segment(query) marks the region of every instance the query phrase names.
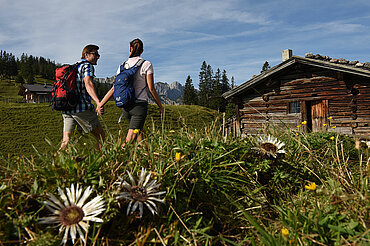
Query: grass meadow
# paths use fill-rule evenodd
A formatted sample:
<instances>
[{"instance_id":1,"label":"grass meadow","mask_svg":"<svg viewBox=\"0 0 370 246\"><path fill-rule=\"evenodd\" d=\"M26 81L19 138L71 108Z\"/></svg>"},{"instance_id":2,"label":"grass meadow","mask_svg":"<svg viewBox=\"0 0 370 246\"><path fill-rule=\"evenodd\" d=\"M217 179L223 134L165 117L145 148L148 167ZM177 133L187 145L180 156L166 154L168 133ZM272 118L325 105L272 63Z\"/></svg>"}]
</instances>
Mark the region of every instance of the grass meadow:
<instances>
[{"instance_id":1,"label":"grass meadow","mask_svg":"<svg viewBox=\"0 0 370 246\"><path fill-rule=\"evenodd\" d=\"M121 147L126 128L117 124L119 112L112 103L108 105L102 121L107 131L107 140L101 151L95 150L94 140L84 135L76 134L68 151L57 153L62 130L61 116L46 105L25 105L1 104L1 126L0 188L0 245L59 245L64 242L68 245L370 245L369 150L366 145L356 150L353 138L333 133L303 133L267 125L261 136L271 136L270 138L251 136L241 139L226 138L222 136L221 120L216 112L195 106L166 106L165 118L161 119L155 107L151 107L146 125L146 138L142 145L135 143Z\"/></svg>"},{"instance_id":2,"label":"grass meadow","mask_svg":"<svg viewBox=\"0 0 370 246\"><path fill-rule=\"evenodd\" d=\"M14 155L24 155L28 156L35 153L34 148L41 152L48 151L54 151L60 143L62 136L63 123L61 113L57 111L53 111L50 104L46 103L38 104L12 103L0 103L0 120L1 124L0 133L0 153ZM218 113L212 110L206 108L195 106L178 106L166 105L166 129L178 129L182 127L203 128L215 119ZM126 131L127 127L123 119L123 124L117 123L122 111L114 105L114 102L109 102L105 107L105 114L99 118L108 135L118 135L119 130ZM159 111L157 107L153 105L149 105L148 116L145 127L162 127L161 119ZM77 134L76 137L89 139L90 136ZM51 145L46 144L49 141Z\"/></svg>"}]
</instances>

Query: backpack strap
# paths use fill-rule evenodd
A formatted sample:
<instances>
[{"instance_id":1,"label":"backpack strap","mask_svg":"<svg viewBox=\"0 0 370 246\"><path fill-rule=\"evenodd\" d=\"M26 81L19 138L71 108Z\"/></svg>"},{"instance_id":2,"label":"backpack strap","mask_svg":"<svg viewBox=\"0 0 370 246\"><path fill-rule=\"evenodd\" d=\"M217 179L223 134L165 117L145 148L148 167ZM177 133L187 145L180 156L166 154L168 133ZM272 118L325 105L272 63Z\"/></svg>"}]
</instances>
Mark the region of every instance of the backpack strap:
<instances>
[{"instance_id":1,"label":"backpack strap","mask_svg":"<svg viewBox=\"0 0 370 246\"><path fill-rule=\"evenodd\" d=\"M140 67L145 61L145 59L140 59L135 63L135 65L131 67ZM121 64L120 67L120 71L121 73L124 69L125 71L125 66L126 62L125 62Z\"/></svg>"},{"instance_id":2,"label":"backpack strap","mask_svg":"<svg viewBox=\"0 0 370 246\"><path fill-rule=\"evenodd\" d=\"M81 96L81 93L79 89L79 87L76 83L76 88L77 92L82 98L85 105L85 108L88 108L88 104L87 102L83 96ZM86 63L91 63L87 61L79 61L81 62L76 62L75 64L77 71L79 67L79 66ZM83 79L81 82L82 83L84 83ZM78 74L77 75L78 77Z\"/></svg>"},{"instance_id":3,"label":"backpack strap","mask_svg":"<svg viewBox=\"0 0 370 246\"><path fill-rule=\"evenodd\" d=\"M135 65L133 66L140 67L145 61L145 59L139 59Z\"/></svg>"},{"instance_id":4,"label":"backpack strap","mask_svg":"<svg viewBox=\"0 0 370 246\"><path fill-rule=\"evenodd\" d=\"M120 72L121 72L126 69L124 67L126 63L127 62L125 62L121 64L120 67Z\"/></svg>"},{"instance_id":5,"label":"backpack strap","mask_svg":"<svg viewBox=\"0 0 370 246\"><path fill-rule=\"evenodd\" d=\"M139 67L146 61L143 59L139 59L141 60L138 60L136 64L134 65L138 67ZM137 97L139 97L147 87L146 78L145 79L145 86L140 92Z\"/></svg>"}]
</instances>

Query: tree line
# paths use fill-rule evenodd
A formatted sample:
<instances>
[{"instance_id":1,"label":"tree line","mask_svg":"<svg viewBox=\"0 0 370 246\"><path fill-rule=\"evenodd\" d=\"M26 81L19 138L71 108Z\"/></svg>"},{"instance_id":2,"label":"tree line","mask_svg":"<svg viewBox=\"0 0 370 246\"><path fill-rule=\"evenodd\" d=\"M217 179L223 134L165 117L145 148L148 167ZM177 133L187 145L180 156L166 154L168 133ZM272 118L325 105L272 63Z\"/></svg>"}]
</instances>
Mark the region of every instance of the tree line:
<instances>
[{"instance_id":1,"label":"tree line","mask_svg":"<svg viewBox=\"0 0 370 246\"><path fill-rule=\"evenodd\" d=\"M220 112L226 112L227 118L233 115L235 110L234 105L226 101L222 96L222 94L230 90L234 87L234 77L231 77L231 84L225 70L222 71L218 68L214 74L212 67L204 61L200 69L199 78L199 90L196 90L191 79L190 75L188 75L184 87L183 104L188 105L198 105L217 110ZM267 71L271 68L267 60L262 67L261 74Z\"/></svg>"},{"instance_id":2,"label":"tree line","mask_svg":"<svg viewBox=\"0 0 370 246\"><path fill-rule=\"evenodd\" d=\"M219 68L214 73L211 66L205 62L204 60L200 69L199 78L199 88L200 89L196 90L193 84L192 78L188 74L184 87L183 104L190 105L198 105L217 110L221 112L226 112L228 107L232 107L222 96L222 94L230 90L234 85L234 77L231 78L231 84L227 74L226 70L221 71Z\"/></svg>"},{"instance_id":3,"label":"tree line","mask_svg":"<svg viewBox=\"0 0 370 246\"><path fill-rule=\"evenodd\" d=\"M21 83L26 82L31 84L34 83L35 75L39 75L43 78L53 80L55 79L55 70L57 66L55 62L45 58L28 55L23 53L20 58L17 58L11 53L1 50L0 53L0 77L11 77L15 78L15 81Z\"/></svg>"}]
</instances>

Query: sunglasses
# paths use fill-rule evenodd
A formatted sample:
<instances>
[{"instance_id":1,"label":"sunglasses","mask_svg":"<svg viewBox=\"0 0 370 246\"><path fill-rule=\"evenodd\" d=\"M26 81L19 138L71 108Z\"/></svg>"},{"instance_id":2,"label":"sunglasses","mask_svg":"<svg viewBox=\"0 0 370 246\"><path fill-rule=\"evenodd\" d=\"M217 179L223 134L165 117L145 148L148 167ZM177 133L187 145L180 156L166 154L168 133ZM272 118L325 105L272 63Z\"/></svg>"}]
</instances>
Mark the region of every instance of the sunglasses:
<instances>
[{"instance_id":1,"label":"sunglasses","mask_svg":"<svg viewBox=\"0 0 370 246\"><path fill-rule=\"evenodd\" d=\"M99 57L100 57L100 54L96 52L89 52L89 54L93 54Z\"/></svg>"}]
</instances>

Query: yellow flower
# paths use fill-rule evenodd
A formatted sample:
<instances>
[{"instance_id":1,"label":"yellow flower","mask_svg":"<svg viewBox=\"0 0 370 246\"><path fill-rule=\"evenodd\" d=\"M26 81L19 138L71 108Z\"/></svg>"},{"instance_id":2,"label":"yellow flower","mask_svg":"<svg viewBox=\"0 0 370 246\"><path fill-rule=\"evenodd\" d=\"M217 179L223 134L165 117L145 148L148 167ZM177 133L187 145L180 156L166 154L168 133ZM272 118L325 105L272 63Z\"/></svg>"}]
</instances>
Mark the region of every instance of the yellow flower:
<instances>
[{"instance_id":1,"label":"yellow flower","mask_svg":"<svg viewBox=\"0 0 370 246\"><path fill-rule=\"evenodd\" d=\"M332 140L334 140L336 138L333 136L329 138Z\"/></svg>"},{"instance_id":2,"label":"yellow flower","mask_svg":"<svg viewBox=\"0 0 370 246\"><path fill-rule=\"evenodd\" d=\"M327 124L323 124L324 127L328 125Z\"/></svg>"},{"instance_id":3,"label":"yellow flower","mask_svg":"<svg viewBox=\"0 0 370 246\"><path fill-rule=\"evenodd\" d=\"M334 129L337 127L335 126L331 127Z\"/></svg>"},{"instance_id":4,"label":"yellow flower","mask_svg":"<svg viewBox=\"0 0 370 246\"><path fill-rule=\"evenodd\" d=\"M313 182L307 185L305 185L305 188L308 190L315 191L316 189L316 184Z\"/></svg>"},{"instance_id":5,"label":"yellow flower","mask_svg":"<svg viewBox=\"0 0 370 246\"><path fill-rule=\"evenodd\" d=\"M173 130L168 131L171 133L175 133L175 131Z\"/></svg>"},{"instance_id":6,"label":"yellow flower","mask_svg":"<svg viewBox=\"0 0 370 246\"><path fill-rule=\"evenodd\" d=\"M287 237L289 234L289 230L285 228L281 229L281 232L284 237Z\"/></svg>"},{"instance_id":7,"label":"yellow flower","mask_svg":"<svg viewBox=\"0 0 370 246\"><path fill-rule=\"evenodd\" d=\"M307 124L307 121L304 121L300 124L305 125Z\"/></svg>"},{"instance_id":8,"label":"yellow flower","mask_svg":"<svg viewBox=\"0 0 370 246\"><path fill-rule=\"evenodd\" d=\"M301 127L301 125L297 125L297 128Z\"/></svg>"},{"instance_id":9,"label":"yellow flower","mask_svg":"<svg viewBox=\"0 0 370 246\"><path fill-rule=\"evenodd\" d=\"M297 131L296 135L299 136L299 133Z\"/></svg>"},{"instance_id":10,"label":"yellow flower","mask_svg":"<svg viewBox=\"0 0 370 246\"><path fill-rule=\"evenodd\" d=\"M140 129L134 129L133 132L134 133L136 134L139 133Z\"/></svg>"},{"instance_id":11,"label":"yellow flower","mask_svg":"<svg viewBox=\"0 0 370 246\"><path fill-rule=\"evenodd\" d=\"M330 120L332 119L332 116L331 116L326 119Z\"/></svg>"},{"instance_id":12,"label":"yellow flower","mask_svg":"<svg viewBox=\"0 0 370 246\"><path fill-rule=\"evenodd\" d=\"M178 163L181 159L181 153L180 152L176 152L175 158Z\"/></svg>"}]
</instances>

